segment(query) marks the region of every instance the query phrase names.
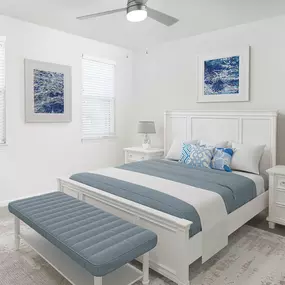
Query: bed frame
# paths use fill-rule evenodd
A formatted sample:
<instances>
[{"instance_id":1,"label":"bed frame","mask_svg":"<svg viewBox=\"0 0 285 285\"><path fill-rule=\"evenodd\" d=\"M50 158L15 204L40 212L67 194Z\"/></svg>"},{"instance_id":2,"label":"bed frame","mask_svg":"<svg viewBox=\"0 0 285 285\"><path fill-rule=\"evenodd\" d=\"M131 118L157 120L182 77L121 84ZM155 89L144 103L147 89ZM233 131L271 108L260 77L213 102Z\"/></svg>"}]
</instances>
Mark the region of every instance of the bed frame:
<instances>
[{"instance_id":1,"label":"bed frame","mask_svg":"<svg viewBox=\"0 0 285 285\"><path fill-rule=\"evenodd\" d=\"M202 234L198 233L193 237L189 238L189 232L192 222L178 218L94 188L68 179L58 179L58 189L68 194L118 216L126 220L153 231L158 235L158 246L150 253L150 267L164 276L180 285L190 285L189 265L201 257L203 252L202 239ZM179 138L187 140L196 139L201 139L209 141L233 141L241 143L262 144L266 145L265 157L267 157L269 162L268 167L276 166L276 134L277 112L273 111L179 111L170 111L165 113L164 128L164 142L165 152L167 152L174 138ZM245 205L228 215L228 236L268 206L268 190Z\"/></svg>"}]
</instances>

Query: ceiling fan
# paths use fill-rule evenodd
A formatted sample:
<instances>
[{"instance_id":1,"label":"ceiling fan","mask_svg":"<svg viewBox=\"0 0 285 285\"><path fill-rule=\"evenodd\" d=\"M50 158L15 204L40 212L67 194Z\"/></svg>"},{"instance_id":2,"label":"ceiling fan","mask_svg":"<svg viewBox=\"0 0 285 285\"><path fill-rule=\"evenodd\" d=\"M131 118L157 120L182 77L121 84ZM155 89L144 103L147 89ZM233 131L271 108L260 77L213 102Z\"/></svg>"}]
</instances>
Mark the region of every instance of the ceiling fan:
<instances>
[{"instance_id":1,"label":"ceiling fan","mask_svg":"<svg viewBox=\"0 0 285 285\"><path fill-rule=\"evenodd\" d=\"M173 17L156 10L150 8L146 5L148 1L149 0L128 0L126 8L122 8L103 12L92 14L85 15L83 16L77 17L78 20L85 20L87 19L99 17L116 13L126 11L127 13L127 19L131 22L139 22L143 21L148 17L149 17L167 26L171 26L178 22L179 20Z\"/></svg>"}]
</instances>

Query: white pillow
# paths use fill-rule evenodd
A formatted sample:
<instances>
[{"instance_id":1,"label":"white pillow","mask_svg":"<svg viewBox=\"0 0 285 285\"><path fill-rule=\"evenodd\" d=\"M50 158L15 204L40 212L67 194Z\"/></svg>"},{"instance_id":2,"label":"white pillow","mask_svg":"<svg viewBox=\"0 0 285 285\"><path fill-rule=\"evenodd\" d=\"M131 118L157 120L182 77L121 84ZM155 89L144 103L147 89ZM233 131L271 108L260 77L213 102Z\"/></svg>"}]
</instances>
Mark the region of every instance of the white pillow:
<instances>
[{"instance_id":1,"label":"white pillow","mask_svg":"<svg viewBox=\"0 0 285 285\"><path fill-rule=\"evenodd\" d=\"M200 142L200 146L210 147L225 148L228 146L228 141L212 142L210 142L202 140Z\"/></svg>"},{"instance_id":2,"label":"white pillow","mask_svg":"<svg viewBox=\"0 0 285 285\"><path fill-rule=\"evenodd\" d=\"M250 145L244 144L232 143L232 147L235 151L231 162L231 168L234 170L238 170L253 173L258 174L260 173L259 168L259 164L262 156L264 152L265 145Z\"/></svg>"},{"instance_id":3,"label":"white pillow","mask_svg":"<svg viewBox=\"0 0 285 285\"><path fill-rule=\"evenodd\" d=\"M172 144L166 156L166 159L172 160L176 160L178 161L181 157L183 145L183 143L193 144L196 145L198 141L197 140L193 140L187 141L175 139Z\"/></svg>"}]
</instances>

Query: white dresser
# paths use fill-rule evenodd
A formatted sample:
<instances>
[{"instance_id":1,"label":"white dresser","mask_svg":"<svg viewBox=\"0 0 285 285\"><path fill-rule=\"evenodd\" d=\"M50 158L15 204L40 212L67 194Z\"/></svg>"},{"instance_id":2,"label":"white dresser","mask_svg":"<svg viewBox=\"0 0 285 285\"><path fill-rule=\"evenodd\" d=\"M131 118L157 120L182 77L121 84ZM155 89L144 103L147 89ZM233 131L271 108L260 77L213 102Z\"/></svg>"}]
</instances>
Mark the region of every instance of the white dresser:
<instances>
[{"instance_id":1,"label":"white dresser","mask_svg":"<svg viewBox=\"0 0 285 285\"><path fill-rule=\"evenodd\" d=\"M159 159L164 157L164 150L159 148L151 148L146 150L141 147L129 147L131 148L126 148L124 149L125 155L125 163L128 163L140 161L155 159Z\"/></svg>"},{"instance_id":2,"label":"white dresser","mask_svg":"<svg viewBox=\"0 0 285 285\"><path fill-rule=\"evenodd\" d=\"M269 173L269 215L267 219L269 223L269 228L274 229L276 223L283 225L285 225L285 166L283 166L279 165L272 168L266 171Z\"/></svg>"}]
</instances>

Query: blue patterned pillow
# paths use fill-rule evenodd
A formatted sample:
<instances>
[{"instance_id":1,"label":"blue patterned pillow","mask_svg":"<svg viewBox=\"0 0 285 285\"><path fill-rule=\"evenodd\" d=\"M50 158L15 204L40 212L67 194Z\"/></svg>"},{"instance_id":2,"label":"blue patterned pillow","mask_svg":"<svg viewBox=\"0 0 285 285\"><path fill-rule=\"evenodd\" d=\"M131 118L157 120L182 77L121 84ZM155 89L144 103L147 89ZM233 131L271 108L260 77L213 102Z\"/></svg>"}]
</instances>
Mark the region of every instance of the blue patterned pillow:
<instances>
[{"instance_id":1,"label":"blue patterned pillow","mask_svg":"<svg viewBox=\"0 0 285 285\"><path fill-rule=\"evenodd\" d=\"M179 162L187 164L192 167L211 168L210 164L213 156L213 149L211 148L205 148L190 144L186 144L184 143L183 145L182 154L180 159Z\"/></svg>"},{"instance_id":2,"label":"blue patterned pillow","mask_svg":"<svg viewBox=\"0 0 285 285\"><path fill-rule=\"evenodd\" d=\"M211 167L214 169L227 171L225 172L232 172L230 166L232 158L232 157L234 153L233 149L229 148L216 148L213 159L212 160Z\"/></svg>"}]
</instances>

